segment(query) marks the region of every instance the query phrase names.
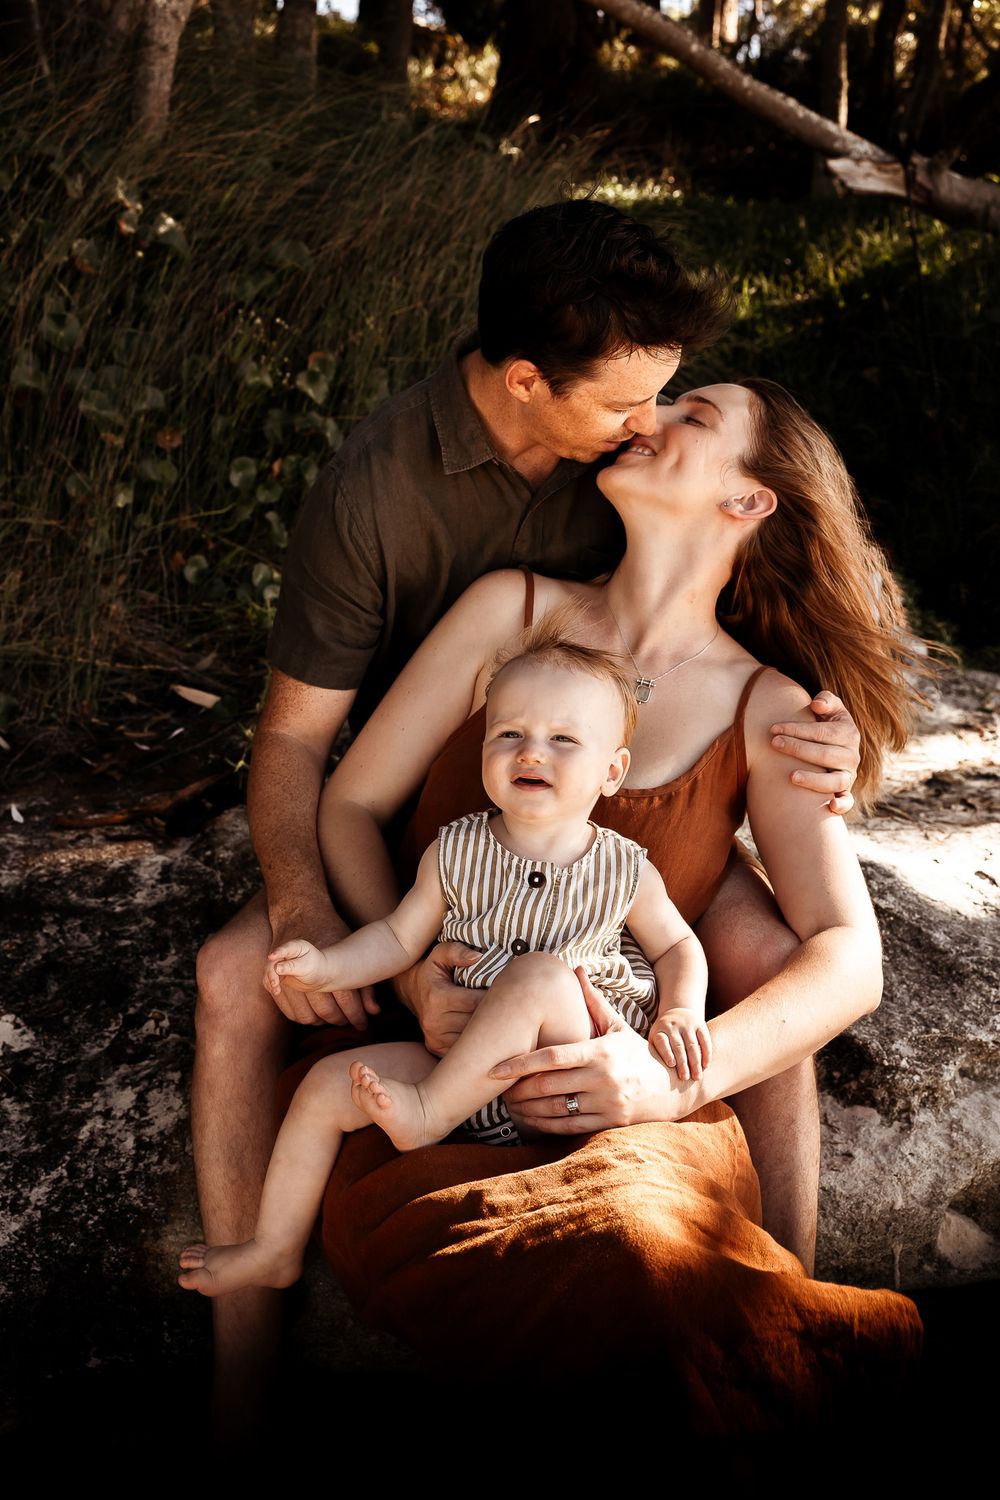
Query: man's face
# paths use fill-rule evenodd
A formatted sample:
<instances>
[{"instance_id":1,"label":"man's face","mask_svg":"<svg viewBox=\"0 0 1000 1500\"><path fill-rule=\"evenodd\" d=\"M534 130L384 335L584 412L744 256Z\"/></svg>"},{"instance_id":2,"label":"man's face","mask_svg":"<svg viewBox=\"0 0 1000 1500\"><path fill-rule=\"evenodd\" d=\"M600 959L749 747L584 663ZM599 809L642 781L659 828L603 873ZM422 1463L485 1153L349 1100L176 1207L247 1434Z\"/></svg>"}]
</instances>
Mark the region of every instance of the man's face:
<instances>
[{"instance_id":1,"label":"man's face","mask_svg":"<svg viewBox=\"0 0 1000 1500\"><path fill-rule=\"evenodd\" d=\"M533 441L561 457L591 463L639 434L650 435L655 431L656 396L677 371L681 351L636 349L610 357L588 378L580 379L556 396L542 378L535 383L525 414Z\"/></svg>"}]
</instances>

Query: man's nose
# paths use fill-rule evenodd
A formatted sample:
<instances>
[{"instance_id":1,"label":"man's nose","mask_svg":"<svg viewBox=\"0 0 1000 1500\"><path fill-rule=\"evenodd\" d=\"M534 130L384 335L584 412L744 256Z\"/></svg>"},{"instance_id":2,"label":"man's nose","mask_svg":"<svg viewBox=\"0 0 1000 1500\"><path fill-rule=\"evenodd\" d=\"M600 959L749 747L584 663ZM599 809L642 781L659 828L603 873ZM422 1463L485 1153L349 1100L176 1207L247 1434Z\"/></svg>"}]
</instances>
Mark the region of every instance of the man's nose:
<instances>
[{"instance_id":1,"label":"man's nose","mask_svg":"<svg viewBox=\"0 0 1000 1500\"><path fill-rule=\"evenodd\" d=\"M650 400L633 410L625 420L624 425L631 433L650 437L655 432L657 403L655 395Z\"/></svg>"}]
</instances>

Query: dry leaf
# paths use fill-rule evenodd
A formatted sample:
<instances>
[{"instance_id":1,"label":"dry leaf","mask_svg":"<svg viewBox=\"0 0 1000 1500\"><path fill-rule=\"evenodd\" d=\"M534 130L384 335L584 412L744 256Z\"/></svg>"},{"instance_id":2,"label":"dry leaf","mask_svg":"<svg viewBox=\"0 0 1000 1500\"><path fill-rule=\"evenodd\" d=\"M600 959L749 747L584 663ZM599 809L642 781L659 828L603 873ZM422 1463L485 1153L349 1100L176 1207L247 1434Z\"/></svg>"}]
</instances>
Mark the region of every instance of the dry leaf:
<instances>
[{"instance_id":1,"label":"dry leaf","mask_svg":"<svg viewBox=\"0 0 1000 1500\"><path fill-rule=\"evenodd\" d=\"M187 701L203 708L211 708L218 704L220 700L219 695L175 683L171 685L171 690Z\"/></svg>"},{"instance_id":2,"label":"dry leaf","mask_svg":"<svg viewBox=\"0 0 1000 1500\"><path fill-rule=\"evenodd\" d=\"M18 823L23 823L24 821L23 815L15 804L10 804L10 813L12 820Z\"/></svg>"}]
</instances>

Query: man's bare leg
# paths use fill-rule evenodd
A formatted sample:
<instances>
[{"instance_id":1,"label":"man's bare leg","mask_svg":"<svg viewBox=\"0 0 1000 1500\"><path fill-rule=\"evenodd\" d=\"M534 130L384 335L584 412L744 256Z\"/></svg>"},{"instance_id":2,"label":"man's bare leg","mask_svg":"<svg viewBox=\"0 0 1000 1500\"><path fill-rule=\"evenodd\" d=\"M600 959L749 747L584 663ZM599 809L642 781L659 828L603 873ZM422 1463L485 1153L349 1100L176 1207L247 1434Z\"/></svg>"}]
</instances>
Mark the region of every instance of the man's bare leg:
<instances>
[{"instance_id":1,"label":"man's bare leg","mask_svg":"<svg viewBox=\"0 0 1000 1500\"><path fill-rule=\"evenodd\" d=\"M201 949L198 960L197 1048L192 1086L192 1134L203 1231L210 1244L246 1240L252 1233L277 1124L274 1105L277 1081L285 1063L290 1025L260 983L272 934L262 891ZM216 1437L223 1442L242 1438L261 1418L267 1380L277 1355L281 1323L281 1293L254 1287L213 1303L215 1358L213 1413Z\"/></svg>"},{"instance_id":2,"label":"man's bare leg","mask_svg":"<svg viewBox=\"0 0 1000 1500\"><path fill-rule=\"evenodd\" d=\"M727 1100L740 1120L760 1182L764 1227L778 1242L794 1253L811 1276L815 1264L820 1148L818 1100L813 1059L808 1060ZM709 962L711 1003L716 1013L731 1008L780 971L800 942L785 924L773 896L761 876L746 864L734 862L725 882L696 928Z\"/></svg>"}]
</instances>

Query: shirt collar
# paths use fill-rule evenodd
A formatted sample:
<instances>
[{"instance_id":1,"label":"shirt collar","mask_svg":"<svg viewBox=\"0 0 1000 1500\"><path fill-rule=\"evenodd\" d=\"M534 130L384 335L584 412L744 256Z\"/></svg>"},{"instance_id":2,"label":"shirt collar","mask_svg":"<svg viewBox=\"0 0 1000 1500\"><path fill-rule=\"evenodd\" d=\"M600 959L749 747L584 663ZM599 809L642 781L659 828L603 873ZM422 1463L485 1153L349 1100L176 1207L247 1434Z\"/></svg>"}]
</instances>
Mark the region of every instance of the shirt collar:
<instances>
[{"instance_id":1,"label":"shirt collar","mask_svg":"<svg viewBox=\"0 0 1000 1500\"><path fill-rule=\"evenodd\" d=\"M479 345L477 330L467 329L456 339L443 363L431 379L430 406L441 449L445 474L464 472L498 456L468 394L459 366L461 360Z\"/></svg>"},{"instance_id":2,"label":"shirt collar","mask_svg":"<svg viewBox=\"0 0 1000 1500\"><path fill-rule=\"evenodd\" d=\"M508 467L496 451L469 395L459 367L461 359L479 346L478 330L471 328L460 333L442 364L431 378L430 406L441 449L444 472L450 474L464 472L491 460ZM535 500L540 501L591 466L583 462L562 458L536 493Z\"/></svg>"}]
</instances>

